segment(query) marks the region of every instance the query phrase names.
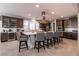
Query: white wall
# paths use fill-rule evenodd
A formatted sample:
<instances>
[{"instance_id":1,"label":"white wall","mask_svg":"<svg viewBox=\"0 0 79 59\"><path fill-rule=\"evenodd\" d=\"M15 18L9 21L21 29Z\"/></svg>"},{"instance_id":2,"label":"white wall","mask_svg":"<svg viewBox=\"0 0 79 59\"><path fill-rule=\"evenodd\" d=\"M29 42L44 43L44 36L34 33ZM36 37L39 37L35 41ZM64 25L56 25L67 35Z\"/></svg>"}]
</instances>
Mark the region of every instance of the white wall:
<instances>
[{"instance_id":1,"label":"white wall","mask_svg":"<svg viewBox=\"0 0 79 59\"><path fill-rule=\"evenodd\" d=\"M2 30L2 21L0 19L0 33Z\"/></svg>"},{"instance_id":2,"label":"white wall","mask_svg":"<svg viewBox=\"0 0 79 59\"><path fill-rule=\"evenodd\" d=\"M79 13L77 14L78 18L78 29L77 27L78 33L78 42L79 40Z\"/></svg>"},{"instance_id":3,"label":"white wall","mask_svg":"<svg viewBox=\"0 0 79 59\"><path fill-rule=\"evenodd\" d=\"M51 24L51 31L53 31L53 23L55 23L55 32L56 30L56 19L52 21Z\"/></svg>"}]
</instances>

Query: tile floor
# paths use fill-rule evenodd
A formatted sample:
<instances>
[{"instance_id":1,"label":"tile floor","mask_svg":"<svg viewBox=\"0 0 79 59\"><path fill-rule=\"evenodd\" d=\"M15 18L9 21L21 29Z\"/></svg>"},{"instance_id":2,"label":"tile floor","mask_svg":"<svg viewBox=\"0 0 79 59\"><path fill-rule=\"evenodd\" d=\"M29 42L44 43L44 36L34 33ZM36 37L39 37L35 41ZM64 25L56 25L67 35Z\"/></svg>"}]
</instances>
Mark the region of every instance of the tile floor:
<instances>
[{"instance_id":1,"label":"tile floor","mask_svg":"<svg viewBox=\"0 0 79 59\"><path fill-rule=\"evenodd\" d=\"M45 50L42 48L41 47L39 54L35 48L35 50L32 48L28 50L26 49L21 50L21 52L18 52L18 50L19 42L17 41L8 42L0 43L0 56L79 56L79 42L74 40L66 39L64 39L63 43L61 43L58 45L52 47L50 46L49 50L47 47Z\"/></svg>"}]
</instances>

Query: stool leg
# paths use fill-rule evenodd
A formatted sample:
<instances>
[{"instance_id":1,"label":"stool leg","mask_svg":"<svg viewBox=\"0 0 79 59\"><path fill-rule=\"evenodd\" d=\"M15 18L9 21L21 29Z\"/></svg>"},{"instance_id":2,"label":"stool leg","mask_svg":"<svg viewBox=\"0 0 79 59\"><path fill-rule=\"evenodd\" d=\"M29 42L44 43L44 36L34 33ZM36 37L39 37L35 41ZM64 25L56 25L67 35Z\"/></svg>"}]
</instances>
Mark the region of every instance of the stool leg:
<instances>
[{"instance_id":1,"label":"stool leg","mask_svg":"<svg viewBox=\"0 0 79 59\"><path fill-rule=\"evenodd\" d=\"M61 41L61 37L59 37L59 44Z\"/></svg>"},{"instance_id":2,"label":"stool leg","mask_svg":"<svg viewBox=\"0 0 79 59\"><path fill-rule=\"evenodd\" d=\"M47 48L49 48L49 40L47 38Z\"/></svg>"},{"instance_id":3,"label":"stool leg","mask_svg":"<svg viewBox=\"0 0 79 59\"><path fill-rule=\"evenodd\" d=\"M41 42L38 42L38 49L37 47L38 51L39 53L40 43Z\"/></svg>"},{"instance_id":4,"label":"stool leg","mask_svg":"<svg viewBox=\"0 0 79 59\"><path fill-rule=\"evenodd\" d=\"M56 43L59 44L59 38L56 38Z\"/></svg>"},{"instance_id":5,"label":"stool leg","mask_svg":"<svg viewBox=\"0 0 79 59\"><path fill-rule=\"evenodd\" d=\"M36 47L36 42L35 40L34 50Z\"/></svg>"},{"instance_id":6,"label":"stool leg","mask_svg":"<svg viewBox=\"0 0 79 59\"><path fill-rule=\"evenodd\" d=\"M52 39L50 40L51 46L53 46L53 44Z\"/></svg>"},{"instance_id":7,"label":"stool leg","mask_svg":"<svg viewBox=\"0 0 79 59\"><path fill-rule=\"evenodd\" d=\"M45 50L45 42L43 40L43 46Z\"/></svg>"},{"instance_id":8,"label":"stool leg","mask_svg":"<svg viewBox=\"0 0 79 59\"><path fill-rule=\"evenodd\" d=\"M54 38L53 40L54 44L54 46L56 42Z\"/></svg>"},{"instance_id":9,"label":"stool leg","mask_svg":"<svg viewBox=\"0 0 79 59\"><path fill-rule=\"evenodd\" d=\"M19 53L20 51L21 47L20 49L21 45L21 40L19 43Z\"/></svg>"},{"instance_id":10,"label":"stool leg","mask_svg":"<svg viewBox=\"0 0 79 59\"><path fill-rule=\"evenodd\" d=\"M28 50L28 44L26 40L26 46Z\"/></svg>"}]
</instances>

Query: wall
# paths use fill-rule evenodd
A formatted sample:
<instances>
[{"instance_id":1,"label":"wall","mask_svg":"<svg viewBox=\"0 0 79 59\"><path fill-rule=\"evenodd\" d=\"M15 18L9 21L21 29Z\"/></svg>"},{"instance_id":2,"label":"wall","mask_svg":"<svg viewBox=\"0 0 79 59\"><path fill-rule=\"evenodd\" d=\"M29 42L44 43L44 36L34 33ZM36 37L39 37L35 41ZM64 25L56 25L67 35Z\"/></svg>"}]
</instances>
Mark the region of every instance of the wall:
<instances>
[{"instance_id":1,"label":"wall","mask_svg":"<svg viewBox=\"0 0 79 59\"><path fill-rule=\"evenodd\" d=\"M0 32L2 32L2 21L0 19Z\"/></svg>"},{"instance_id":2,"label":"wall","mask_svg":"<svg viewBox=\"0 0 79 59\"><path fill-rule=\"evenodd\" d=\"M77 27L78 33L78 42L79 40L79 13L77 14L78 18L78 29Z\"/></svg>"},{"instance_id":3,"label":"wall","mask_svg":"<svg viewBox=\"0 0 79 59\"><path fill-rule=\"evenodd\" d=\"M54 30L53 23L55 23L55 32L56 30L56 20L53 20L51 23L51 31L54 31L53 28Z\"/></svg>"}]
</instances>

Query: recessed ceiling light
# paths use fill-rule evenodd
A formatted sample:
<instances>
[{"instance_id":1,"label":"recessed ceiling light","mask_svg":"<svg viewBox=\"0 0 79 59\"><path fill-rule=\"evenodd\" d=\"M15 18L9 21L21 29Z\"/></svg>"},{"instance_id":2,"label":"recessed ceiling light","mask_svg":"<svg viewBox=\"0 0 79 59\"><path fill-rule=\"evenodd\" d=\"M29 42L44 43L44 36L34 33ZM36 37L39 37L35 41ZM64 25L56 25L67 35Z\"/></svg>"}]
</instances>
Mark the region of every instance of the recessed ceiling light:
<instances>
[{"instance_id":1,"label":"recessed ceiling light","mask_svg":"<svg viewBox=\"0 0 79 59\"><path fill-rule=\"evenodd\" d=\"M63 16L60 17L63 18Z\"/></svg>"},{"instance_id":2,"label":"recessed ceiling light","mask_svg":"<svg viewBox=\"0 0 79 59\"><path fill-rule=\"evenodd\" d=\"M51 14L55 14L55 12L51 12Z\"/></svg>"},{"instance_id":3,"label":"recessed ceiling light","mask_svg":"<svg viewBox=\"0 0 79 59\"><path fill-rule=\"evenodd\" d=\"M35 8L39 8L39 5L38 4L34 5L37 7Z\"/></svg>"}]
</instances>

